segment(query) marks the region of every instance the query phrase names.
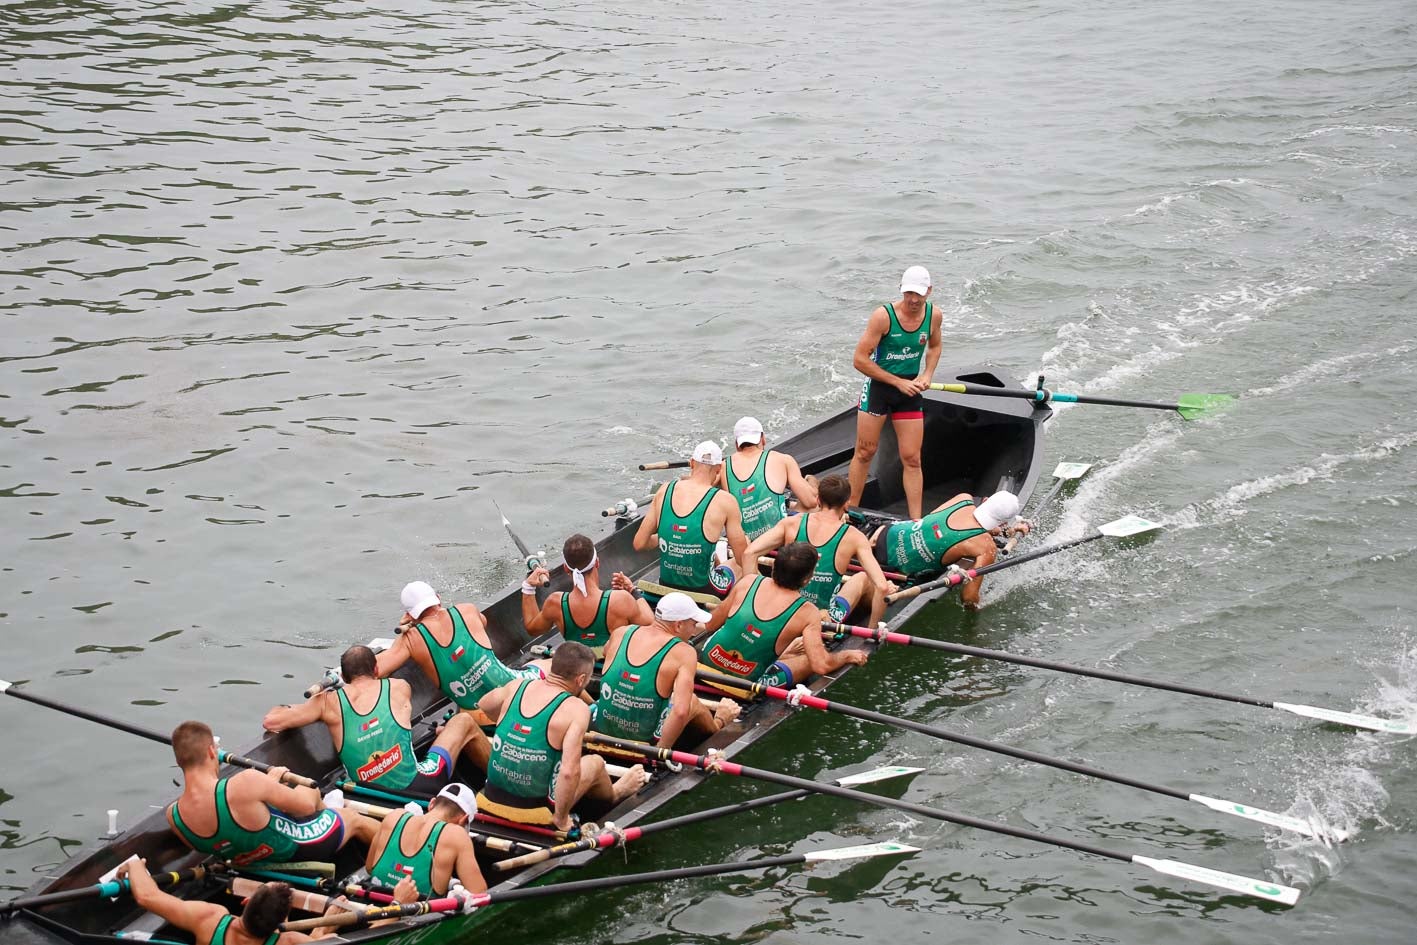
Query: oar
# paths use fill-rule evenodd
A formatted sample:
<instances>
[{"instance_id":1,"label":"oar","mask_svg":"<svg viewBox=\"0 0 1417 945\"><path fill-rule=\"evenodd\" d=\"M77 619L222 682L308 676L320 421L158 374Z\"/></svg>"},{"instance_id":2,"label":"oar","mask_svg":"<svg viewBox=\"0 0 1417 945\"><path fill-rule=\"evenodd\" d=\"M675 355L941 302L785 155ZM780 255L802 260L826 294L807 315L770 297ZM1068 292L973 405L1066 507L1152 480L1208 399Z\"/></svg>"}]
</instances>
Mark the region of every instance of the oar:
<instances>
[{"instance_id":1,"label":"oar","mask_svg":"<svg viewBox=\"0 0 1417 945\"><path fill-rule=\"evenodd\" d=\"M1064 462L1058 464L1052 474L1056 481L1053 487L1030 513L1033 520L1038 520L1044 510L1068 482L1079 480L1093 467L1091 463L1083 463ZM1015 532L1002 549L1004 554L1011 554L1021 537L1021 533Z\"/></svg>"},{"instance_id":2,"label":"oar","mask_svg":"<svg viewBox=\"0 0 1417 945\"><path fill-rule=\"evenodd\" d=\"M774 550L765 555L759 557L758 563L765 566L773 564L778 552ZM904 581L909 580L907 576L897 572L887 571L883 571L883 575L889 580L894 581ZM863 572L866 570L862 566L853 562L847 565L848 571L853 572Z\"/></svg>"},{"instance_id":3,"label":"oar","mask_svg":"<svg viewBox=\"0 0 1417 945\"><path fill-rule=\"evenodd\" d=\"M170 746L172 741L169 735L131 723L85 710L71 705L16 689L12 683L0 679L0 692L39 705ZM218 759L221 763L268 772L272 766L263 762L219 750ZM283 779L288 785L319 788L316 781L287 771Z\"/></svg>"},{"instance_id":4,"label":"oar","mask_svg":"<svg viewBox=\"0 0 1417 945\"><path fill-rule=\"evenodd\" d=\"M1094 404L1167 410L1174 410L1185 420L1198 419L1233 402L1237 398L1226 394L1185 394L1180 396L1175 403L1166 403L1130 400L1053 392L1042 387L1040 377L1040 386L1035 390L1001 388L965 383L933 383L929 385L930 389L959 394L1005 397L1025 399L1040 405L1050 402Z\"/></svg>"},{"instance_id":5,"label":"oar","mask_svg":"<svg viewBox=\"0 0 1417 945\"><path fill-rule=\"evenodd\" d=\"M642 756L736 776L742 776L844 798L872 805L1065 848L1142 866L1163 874L1198 882L1272 902L1293 905L1301 892L1294 888L1172 860L1136 855L924 805L729 762L590 732L585 737L586 741L636 752Z\"/></svg>"},{"instance_id":6,"label":"oar","mask_svg":"<svg viewBox=\"0 0 1417 945\"><path fill-rule=\"evenodd\" d=\"M232 891L237 896L248 896L254 892L254 888L245 887L251 891L245 892L240 887L246 883L256 888L269 881L283 882L292 886L327 893L363 898L379 904L388 904L396 901L390 889L354 883L345 883L276 871L247 868L241 871L241 876L233 880Z\"/></svg>"},{"instance_id":7,"label":"oar","mask_svg":"<svg viewBox=\"0 0 1417 945\"><path fill-rule=\"evenodd\" d=\"M1161 525L1133 515L1128 516L1099 526L1089 533L1081 537L976 569L960 569L949 572L934 580L905 589L886 597L886 602L890 604L941 588L948 588L963 583L967 579L975 578L1051 555L1078 545L1104 537L1127 537L1160 529Z\"/></svg>"},{"instance_id":8,"label":"oar","mask_svg":"<svg viewBox=\"0 0 1417 945\"><path fill-rule=\"evenodd\" d=\"M589 850L602 849L629 842L651 834L806 797L813 792L799 789L747 800L680 816L641 826L618 829L608 823L599 835L538 850L525 855L499 861L492 866L493 871L504 872ZM868 784L905 775L919 773L925 769L896 766L887 766L838 779L832 783L843 786Z\"/></svg>"},{"instance_id":9,"label":"oar","mask_svg":"<svg viewBox=\"0 0 1417 945\"><path fill-rule=\"evenodd\" d=\"M127 879L104 882L79 888L15 899L0 905L0 915L6 915L22 909L37 908L54 904L89 899L113 898L130 891L130 885ZM181 871L154 874L152 878L159 888L175 886L190 881L204 879L209 873L207 868L199 866Z\"/></svg>"},{"instance_id":10,"label":"oar","mask_svg":"<svg viewBox=\"0 0 1417 945\"><path fill-rule=\"evenodd\" d=\"M1012 663L1211 699L1283 711L1302 716L1353 727L1395 734L1412 734L1413 726L1408 721L1386 719L1319 707L1270 701L1248 696L1232 694L1106 670L1056 662L993 650L916 637L888 630L880 630L825 621L822 628L833 632L881 642L926 648L986 659Z\"/></svg>"},{"instance_id":11,"label":"oar","mask_svg":"<svg viewBox=\"0 0 1417 945\"><path fill-rule=\"evenodd\" d=\"M545 556L543 552L531 552L526 544L518 535L496 501L492 499L492 503L497 510L502 523L518 550L523 555L528 575L537 568L545 566Z\"/></svg>"},{"instance_id":12,"label":"oar","mask_svg":"<svg viewBox=\"0 0 1417 945\"><path fill-rule=\"evenodd\" d=\"M828 700L812 694L804 689L790 690L701 670L696 673L696 678L713 685L753 696L764 695L792 705L806 707L918 732L940 739L1062 770L1139 789L1151 793L1199 804L1213 810L1322 840L1328 835L1302 819L1230 801L1192 793L1043 754L990 741L929 724Z\"/></svg>"},{"instance_id":13,"label":"oar","mask_svg":"<svg viewBox=\"0 0 1417 945\"><path fill-rule=\"evenodd\" d=\"M637 501L628 498L621 500L614 505L601 511L602 517L627 517L632 515L641 508L647 507L653 502L654 496L650 495Z\"/></svg>"},{"instance_id":14,"label":"oar","mask_svg":"<svg viewBox=\"0 0 1417 945\"><path fill-rule=\"evenodd\" d=\"M685 468L690 467L690 462L686 460L678 460L674 461L657 461L638 465L639 471L652 471Z\"/></svg>"},{"instance_id":15,"label":"oar","mask_svg":"<svg viewBox=\"0 0 1417 945\"><path fill-rule=\"evenodd\" d=\"M490 905L578 892L584 892L650 883L662 883L682 879L751 871L798 864L914 854L919 848L895 842L878 842L864 845L810 850L796 854L592 879L464 895L464 902L454 898L411 904L407 906L369 909L361 916L343 915L287 922L280 927L282 931L305 931L324 926L342 927L383 919L437 912L470 911Z\"/></svg>"}]
</instances>

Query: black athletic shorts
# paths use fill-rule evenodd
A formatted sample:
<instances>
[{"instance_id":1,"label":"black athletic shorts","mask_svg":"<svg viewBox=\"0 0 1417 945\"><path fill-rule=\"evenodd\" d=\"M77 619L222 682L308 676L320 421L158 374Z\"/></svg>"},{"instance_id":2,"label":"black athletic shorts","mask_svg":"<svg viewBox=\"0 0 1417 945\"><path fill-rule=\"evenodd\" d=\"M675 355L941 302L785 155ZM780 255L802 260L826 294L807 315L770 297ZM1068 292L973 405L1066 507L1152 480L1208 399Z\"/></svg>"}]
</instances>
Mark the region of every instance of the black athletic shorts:
<instances>
[{"instance_id":1,"label":"black athletic shorts","mask_svg":"<svg viewBox=\"0 0 1417 945\"><path fill-rule=\"evenodd\" d=\"M900 420L923 419L923 395L919 393L911 395L905 394L892 385L871 379L866 380L859 403L859 410L874 416L889 417Z\"/></svg>"}]
</instances>

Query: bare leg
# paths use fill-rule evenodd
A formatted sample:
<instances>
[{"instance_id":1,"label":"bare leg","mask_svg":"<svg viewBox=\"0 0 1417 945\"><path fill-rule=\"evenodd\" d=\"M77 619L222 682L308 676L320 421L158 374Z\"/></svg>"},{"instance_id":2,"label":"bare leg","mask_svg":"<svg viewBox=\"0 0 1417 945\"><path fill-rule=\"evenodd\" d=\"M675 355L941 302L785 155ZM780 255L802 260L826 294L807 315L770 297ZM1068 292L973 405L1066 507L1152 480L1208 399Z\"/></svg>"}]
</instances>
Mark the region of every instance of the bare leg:
<instances>
[{"instance_id":1,"label":"bare leg","mask_svg":"<svg viewBox=\"0 0 1417 945\"><path fill-rule=\"evenodd\" d=\"M857 411L857 435L855 449L849 469L849 479L851 486L851 493L848 503L849 508L859 506L869 475L871 462L878 448L880 433L884 426L885 417Z\"/></svg>"},{"instance_id":2,"label":"bare leg","mask_svg":"<svg viewBox=\"0 0 1417 945\"><path fill-rule=\"evenodd\" d=\"M449 719L440 731L433 744L436 747L441 748L448 753L449 757L455 760L469 741L475 737L474 732L480 735L480 731L467 713L459 712Z\"/></svg>"},{"instance_id":3,"label":"bare leg","mask_svg":"<svg viewBox=\"0 0 1417 945\"><path fill-rule=\"evenodd\" d=\"M869 626L874 627L884 614L885 606L884 598L876 593L867 575L861 572L857 572L849 577L837 592L847 603L847 616L864 600L870 599Z\"/></svg>"},{"instance_id":4,"label":"bare leg","mask_svg":"<svg viewBox=\"0 0 1417 945\"><path fill-rule=\"evenodd\" d=\"M477 720L479 716L486 718L484 714L479 711L465 711L460 713L454 718L467 717L469 726L469 736L463 745L461 751L479 770L486 771L490 757L491 746L489 740L481 728ZM449 720L450 727L453 720Z\"/></svg>"},{"instance_id":5,"label":"bare leg","mask_svg":"<svg viewBox=\"0 0 1417 945\"><path fill-rule=\"evenodd\" d=\"M918 519L922 517L923 492L923 475L921 465L921 452L924 423L922 419L892 419L893 426L899 446L899 452L903 467L902 482L907 504L908 514L911 519Z\"/></svg>"},{"instance_id":6,"label":"bare leg","mask_svg":"<svg viewBox=\"0 0 1417 945\"><path fill-rule=\"evenodd\" d=\"M636 764L631 767L612 784L603 757L592 754L584 754L581 759L581 775L575 803L579 803L584 798L607 805L614 805L635 793L648 781L648 776L642 765Z\"/></svg>"},{"instance_id":7,"label":"bare leg","mask_svg":"<svg viewBox=\"0 0 1417 945\"><path fill-rule=\"evenodd\" d=\"M372 843L380 827L380 822L372 818L348 809L341 809L339 814L344 826L344 842L341 847L352 839L357 839L367 846Z\"/></svg>"},{"instance_id":8,"label":"bare leg","mask_svg":"<svg viewBox=\"0 0 1417 945\"><path fill-rule=\"evenodd\" d=\"M711 709L710 704L701 699L696 699L690 718L685 727L685 732L696 738L706 738L716 733L726 725L736 720L741 711L741 705L725 696Z\"/></svg>"}]
</instances>

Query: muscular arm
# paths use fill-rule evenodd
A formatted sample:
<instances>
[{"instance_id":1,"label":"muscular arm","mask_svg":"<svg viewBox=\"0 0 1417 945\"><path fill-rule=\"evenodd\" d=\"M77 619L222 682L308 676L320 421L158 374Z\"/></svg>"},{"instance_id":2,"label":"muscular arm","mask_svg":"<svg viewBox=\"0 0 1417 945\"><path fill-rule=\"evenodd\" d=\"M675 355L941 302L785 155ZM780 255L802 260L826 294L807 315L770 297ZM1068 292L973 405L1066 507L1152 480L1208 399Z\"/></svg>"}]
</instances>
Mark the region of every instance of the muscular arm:
<instances>
[{"instance_id":1,"label":"muscular arm","mask_svg":"<svg viewBox=\"0 0 1417 945\"><path fill-rule=\"evenodd\" d=\"M728 596L718 603L711 615L710 621L705 625L705 634L710 634L722 627L738 602L744 597L751 582L741 580L730 592Z\"/></svg>"},{"instance_id":2,"label":"muscular arm","mask_svg":"<svg viewBox=\"0 0 1417 945\"><path fill-rule=\"evenodd\" d=\"M484 695L478 704L478 708L484 713L495 723L500 722L510 691L516 683L509 683Z\"/></svg>"},{"instance_id":3,"label":"muscular arm","mask_svg":"<svg viewBox=\"0 0 1417 945\"><path fill-rule=\"evenodd\" d=\"M932 321L929 331L929 338L922 371L917 377L917 382L929 383L939 362L942 351L942 341L941 318L937 307L932 306Z\"/></svg>"},{"instance_id":4,"label":"muscular arm","mask_svg":"<svg viewBox=\"0 0 1417 945\"><path fill-rule=\"evenodd\" d=\"M633 624L644 626L654 622L653 610L645 599L635 597L627 591L617 590L612 593L611 604L608 610L608 616L613 616L614 620L610 621L612 627Z\"/></svg>"},{"instance_id":5,"label":"muscular arm","mask_svg":"<svg viewBox=\"0 0 1417 945\"><path fill-rule=\"evenodd\" d=\"M323 800L317 788L287 786L278 780L277 774L286 769L274 768L268 773L261 773L249 770L232 777L245 779L247 785L251 786L248 798L263 802L287 814L300 818L312 816L324 807Z\"/></svg>"},{"instance_id":6,"label":"muscular arm","mask_svg":"<svg viewBox=\"0 0 1417 945\"><path fill-rule=\"evenodd\" d=\"M889 593L888 588L895 587L886 578L875 556L871 543L861 531L852 526L848 528L847 539L852 554L860 564L875 588L881 593Z\"/></svg>"},{"instance_id":7,"label":"muscular arm","mask_svg":"<svg viewBox=\"0 0 1417 945\"><path fill-rule=\"evenodd\" d=\"M815 675L826 675L848 664L861 665L866 662L866 653L860 650L840 651L833 652L826 649L821 632L821 611L810 603L802 607L793 619L793 625L802 622L801 636L811 673Z\"/></svg>"},{"instance_id":8,"label":"muscular arm","mask_svg":"<svg viewBox=\"0 0 1417 945\"><path fill-rule=\"evenodd\" d=\"M555 789L556 794L554 824L560 830L569 830L572 825L571 813L581 776L582 740L586 732L589 714L585 709L571 713L562 738L562 758ZM563 707L574 703L563 703Z\"/></svg>"},{"instance_id":9,"label":"muscular arm","mask_svg":"<svg viewBox=\"0 0 1417 945\"><path fill-rule=\"evenodd\" d=\"M288 729L301 727L323 719L326 691L321 691L302 704L294 706L286 705L274 707L267 712L262 723L265 730L272 733L277 733Z\"/></svg>"},{"instance_id":10,"label":"muscular arm","mask_svg":"<svg viewBox=\"0 0 1417 945\"><path fill-rule=\"evenodd\" d=\"M453 828L457 845L457 856L454 869L454 875L466 890L475 893L484 892L488 888L477 861L475 849L470 838L462 828Z\"/></svg>"},{"instance_id":11,"label":"muscular arm","mask_svg":"<svg viewBox=\"0 0 1417 945\"><path fill-rule=\"evenodd\" d=\"M633 540L633 548L638 551L647 551L657 549L658 545L657 532L662 504L668 485L667 482L656 491L653 502L643 518Z\"/></svg>"},{"instance_id":12,"label":"muscular arm","mask_svg":"<svg viewBox=\"0 0 1417 945\"><path fill-rule=\"evenodd\" d=\"M976 610L979 606L982 584L982 578L977 578L963 585L960 590L961 602L966 609ZM996 556L996 547L990 538L987 547L983 547L982 542L980 551L975 557L973 569L981 568L994 563Z\"/></svg>"},{"instance_id":13,"label":"muscular arm","mask_svg":"<svg viewBox=\"0 0 1417 945\"><path fill-rule=\"evenodd\" d=\"M814 510L818 504L817 490L803 475L799 465L793 457L784 455L787 471L787 484L797 500L799 508L806 510Z\"/></svg>"},{"instance_id":14,"label":"muscular arm","mask_svg":"<svg viewBox=\"0 0 1417 945\"><path fill-rule=\"evenodd\" d=\"M409 642L409 637L414 631L410 622L403 632L396 636L391 647L378 653L376 657L376 675L380 678L385 678L393 673L411 658L412 654Z\"/></svg>"},{"instance_id":15,"label":"muscular arm","mask_svg":"<svg viewBox=\"0 0 1417 945\"><path fill-rule=\"evenodd\" d=\"M694 689L697 654L688 643L675 644L673 653L678 661L671 696L671 709L665 719L657 746L663 748L672 749L689 721L696 701Z\"/></svg>"},{"instance_id":16,"label":"muscular arm","mask_svg":"<svg viewBox=\"0 0 1417 945\"><path fill-rule=\"evenodd\" d=\"M736 570L739 575L756 572L756 566L750 562L747 556L749 542L742 526L741 511L736 500L726 493L721 493L715 497L715 503L721 499L724 503L726 538L736 564Z\"/></svg>"},{"instance_id":17,"label":"muscular arm","mask_svg":"<svg viewBox=\"0 0 1417 945\"><path fill-rule=\"evenodd\" d=\"M534 594L522 594L521 599L521 606L524 625L529 635L536 636L553 629L556 625L552 616L560 613L560 594L549 595L538 612ZM537 568L528 578L529 583L537 584L536 571L545 571Z\"/></svg>"},{"instance_id":18,"label":"muscular arm","mask_svg":"<svg viewBox=\"0 0 1417 945\"><path fill-rule=\"evenodd\" d=\"M160 890L148 872L144 859L126 865L117 872L120 878L125 876L129 881L134 901L143 909L160 917L170 924L190 933L199 940L210 936L216 925L228 912L216 903L183 900Z\"/></svg>"},{"instance_id":19,"label":"muscular arm","mask_svg":"<svg viewBox=\"0 0 1417 945\"><path fill-rule=\"evenodd\" d=\"M752 542L747 549L745 561L750 563L752 567L745 566L744 573L753 573L755 569L758 558L789 543L793 538L790 531L796 531L798 518L792 517L782 520Z\"/></svg>"},{"instance_id":20,"label":"muscular arm","mask_svg":"<svg viewBox=\"0 0 1417 945\"><path fill-rule=\"evenodd\" d=\"M853 368L870 379L898 388L903 383L901 379L892 375L874 361L872 357L882 338L889 329L889 317L884 307L878 307L870 316L866 328L857 343L853 356Z\"/></svg>"}]
</instances>

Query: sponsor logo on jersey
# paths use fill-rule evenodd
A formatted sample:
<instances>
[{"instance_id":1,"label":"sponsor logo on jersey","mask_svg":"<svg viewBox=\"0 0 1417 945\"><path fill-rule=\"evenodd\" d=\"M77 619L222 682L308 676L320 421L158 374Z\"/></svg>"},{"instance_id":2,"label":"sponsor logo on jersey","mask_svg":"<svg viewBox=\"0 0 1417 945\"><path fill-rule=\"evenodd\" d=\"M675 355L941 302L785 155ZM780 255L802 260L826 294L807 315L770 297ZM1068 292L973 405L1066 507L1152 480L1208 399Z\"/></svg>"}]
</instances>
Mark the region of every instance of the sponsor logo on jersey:
<instances>
[{"instance_id":1,"label":"sponsor logo on jersey","mask_svg":"<svg viewBox=\"0 0 1417 945\"><path fill-rule=\"evenodd\" d=\"M395 744L389 751L371 755L369 761L364 765L359 767L355 773L358 780L369 782L373 781L387 773L403 761L401 746Z\"/></svg>"},{"instance_id":2,"label":"sponsor logo on jersey","mask_svg":"<svg viewBox=\"0 0 1417 945\"><path fill-rule=\"evenodd\" d=\"M923 345L927 342L928 336L928 332L922 332L918 336L918 343Z\"/></svg>"},{"instance_id":3,"label":"sponsor logo on jersey","mask_svg":"<svg viewBox=\"0 0 1417 945\"><path fill-rule=\"evenodd\" d=\"M622 671L621 676L622 681L625 681L636 684L641 681L641 675L627 671Z\"/></svg>"},{"instance_id":4,"label":"sponsor logo on jersey","mask_svg":"<svg viewBox=\"0 0 1417 945\"><path fill-rule=\"evenodd\" d=\"M232 862L239 866L242 866L262 860L272 855L274 851L268 844L263 844L253 850L233 858Z\"/></svg>"},{"instance_id":5,"label":"sponsor logo on jersey","mask_svg":"<svg viewBox=\"0 0 1417 945\"><path fill-rule=\"evenodd\" d=\"M714 665L740 676L750 676L758 666L757 662L746 659L741 652L734 650L726 650L719 644L715 644L708 655L709 661Z\"/></svg>"},{"instance_id":6,"label":"sponsor logo on jersey","mask_svg":"<svg viewBox=\"0 0 1417 945\"><path fill-rule=\"evenodd\" d=\"M734 576L732 571L727 565L720 565L712 568L709 575L710 586L721 594L727 592L732 586L734 582Z\"/></svg>"},{"instance_id":7,"label":"sponsor logo on jersey","mask_svg":"<svg viewBox=\"0 0 1417 945\"><path fill-rule=\"evenodd\" d=\"M324 839L341 826L342 822L333 812L324 811L307 821L295 821L283 816L277 816L273 810L269 825L279 833L300 844L310 844Z\"/></svg>"},{"instance_id":8,"label":"sponsor logo on jersey","mask_svg":"<svg viewBox=\"0 0 1417 945\"><path fill-rule=\"evenodd\" d=\"M451 654L451 660L457 662L464 654L465 656L466 649L464 645L459 645Z\"/></svg>"}]
</instances>

